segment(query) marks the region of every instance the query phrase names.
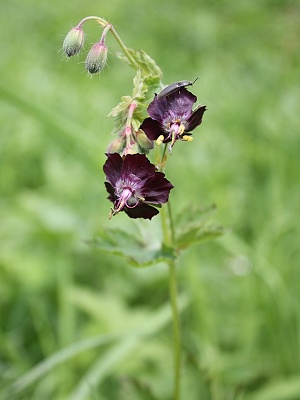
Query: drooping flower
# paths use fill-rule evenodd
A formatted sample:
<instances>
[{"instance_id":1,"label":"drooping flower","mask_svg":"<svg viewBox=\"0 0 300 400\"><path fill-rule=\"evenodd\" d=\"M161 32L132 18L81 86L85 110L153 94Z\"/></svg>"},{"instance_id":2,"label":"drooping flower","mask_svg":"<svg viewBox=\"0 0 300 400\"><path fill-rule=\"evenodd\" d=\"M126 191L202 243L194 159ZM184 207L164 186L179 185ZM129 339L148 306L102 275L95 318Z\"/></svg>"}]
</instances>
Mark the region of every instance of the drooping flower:
<instances>
[{"instance_id":1,"label":"drooping flower","mask_svg":"<svg viewBox=\"0 0 300 400\"><path fill-rule=\"evenodd\" d=\"M160 212L154 206L159 207L168 201L170 190L174 187L165 177L164 173L160 172L156 172L155 166L148 160L144 154L128 154L123 158L117 153L112 154L107 154L107 159L103 168L106 178L105 186L109 194L108 199L113 202L113 206L110 216L114 216L123 210L130 218L139 218L150 219Z\"/></svg>"},{"instance_id":2,"label":"drooping flower","mask_svg":"<svg viewBox=\"0 0 300 400\"><path fill-rule=\"evenodd\" d=\"M147 110L150 117L146 118L143 122L140 128L144 131L150 140L156 140L156 144L171 142L170 148L171 150L176 140L191 141L192 139L190 132L194 130L197 126L201 124L203 115L206 109L206 106L199 105L194 111L192 110L193 104L197 101L197 97L182 86L181 88L162 98L160 98L156 95L154 99L149 105Z\"/></svg>"}]
</instances>

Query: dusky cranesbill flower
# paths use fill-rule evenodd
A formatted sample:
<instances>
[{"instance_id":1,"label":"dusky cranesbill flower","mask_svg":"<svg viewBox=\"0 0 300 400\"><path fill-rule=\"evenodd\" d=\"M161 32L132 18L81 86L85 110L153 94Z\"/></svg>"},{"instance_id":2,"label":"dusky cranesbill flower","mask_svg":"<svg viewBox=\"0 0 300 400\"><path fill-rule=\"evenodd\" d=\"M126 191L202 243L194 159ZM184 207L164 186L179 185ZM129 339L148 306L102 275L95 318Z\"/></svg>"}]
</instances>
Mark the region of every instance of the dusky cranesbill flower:
<instances>
[{"instance_id":1,"label":"dusky cranesbill flower","mask_svg":"<svg viewBox=\"0 0 300 400\"><path fill-rule=\"evenodd\" d=\"M103 167L106 178L105 186L109 194L108 199L113 202L113 208L111 209L110 218L121 211L125 211L128 216L132 218L139 218L150 219L160 212L154 206L159 207L168 201L169 193L173 186L165 177L164 173L156 171L155 166L148 160L144 154L128 154L123 158L117 153L107 154L107 159Z\"/></svg>"},{"instance_id":2,"label":"dusky cranesbill flower","mask_svg":"<svg viewBox=\"0 0 300 400\"><path fill-rule=\"evenodd\" d=\"M140 128L143 130L150 140L155 140L157 144L171 142L170 148L171 150L176 140L191 141L192 139L190 132L201 124L203 115L206 109L206 106L199 105L193 112L192 108L197 99L195 95L189 92L186 88L182 87L176 91L160 99L156 94L154 99L149 105L147 110L150 117L146 118L143 122Z\"/></svg>"}]
</instances>

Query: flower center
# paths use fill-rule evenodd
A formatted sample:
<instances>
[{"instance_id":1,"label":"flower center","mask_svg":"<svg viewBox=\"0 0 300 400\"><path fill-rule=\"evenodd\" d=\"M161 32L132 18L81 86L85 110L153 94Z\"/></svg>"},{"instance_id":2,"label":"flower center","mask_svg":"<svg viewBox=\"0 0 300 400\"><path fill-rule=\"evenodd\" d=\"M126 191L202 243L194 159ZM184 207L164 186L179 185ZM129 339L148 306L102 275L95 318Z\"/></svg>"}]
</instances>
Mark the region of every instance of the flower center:
<instances>
[{"instance_id":1,"label":"flower center","mask_svg":"<svg viewBox=\"0 0 300 400\"><path fill-rule=\"evenodd\" d=\"M111 211L111 217L119 213L125 207L129 208L133 208L137 206L139 202L145 199L139 194L140 190L139 191L140 185L140 178L139 178L133 174L130 174L129 178L124 180L124 179L116 183L116 187L115 194L116 200L115 200L113 209Z\"/></svg>"},{"instance_id":2,"label":"flower center","mask_svg":"<svg viewBox=\"0 0 300 400\"><path fill-rule=\"evenodd\" d=\"M176 140L181 137L182 134L184 133L185 127L181 122L180 120L170 124L169 130L169 134L168 138L172 139L171 140L170 147L170 150L173 146Z\"/></svg>"},{"instance_id":3,"label":"flower center","mask_svg":"<svg viewBox=\"0 0 300 400\"><path fill-rule=\"evenodd\" d=\"M116 214L121 211L124 207L128 207L131 208L136 206L138 202L138 199L136 199L131 188L129 186L117 189L115 193L118 200L115 201L114 206L114 214Z\"/></svg>"}]
</instances>

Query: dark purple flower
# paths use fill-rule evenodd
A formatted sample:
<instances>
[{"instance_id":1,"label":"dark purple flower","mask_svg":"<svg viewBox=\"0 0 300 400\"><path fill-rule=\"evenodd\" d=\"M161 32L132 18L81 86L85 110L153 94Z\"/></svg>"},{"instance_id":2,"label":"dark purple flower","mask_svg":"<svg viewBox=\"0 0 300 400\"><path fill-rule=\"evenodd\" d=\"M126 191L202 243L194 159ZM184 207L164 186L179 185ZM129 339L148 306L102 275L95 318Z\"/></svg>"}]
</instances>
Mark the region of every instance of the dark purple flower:
<instances>
[{"instance_id":1,"label":"dark purple flower","mask_svg":"<svg viewBox=\"0 0 300 400\"><path fill-rule=\"evenodd\" d=\"M140 128L144 131L150 140L156 140L157 144L171 142L170 148L172 148L176 140L192 141L190 132L201 124L203 115L206 109L206 106L198 106L194 111L192 110L193 104L197 101L197 97L191 93L185 88L179 88L178 90L162 98L155 97L148 107L148 111L150 118L146 118L143 122Z\"/></svg>"},{"instance_id":2,"label":"dark purple flower","mask_svg":"<svg viewBox=\"0 0 300 400\"><path fill-rule=\"evenodd\" d=\"M153 205L159 207L168 201L169 193L173 186L165 177L164 173L160 172L156 172L154 165L150 163L144 154L139 154L127 155L123 158L117 153L107 155L107 159L103 168L106 178L105 186L109 194L108 199L113 202L113 206L110 216L115 215L121 211L125 211L128 216L132 218L139 218L150 219L159 212Z\"/></svg>"}]
</instances>

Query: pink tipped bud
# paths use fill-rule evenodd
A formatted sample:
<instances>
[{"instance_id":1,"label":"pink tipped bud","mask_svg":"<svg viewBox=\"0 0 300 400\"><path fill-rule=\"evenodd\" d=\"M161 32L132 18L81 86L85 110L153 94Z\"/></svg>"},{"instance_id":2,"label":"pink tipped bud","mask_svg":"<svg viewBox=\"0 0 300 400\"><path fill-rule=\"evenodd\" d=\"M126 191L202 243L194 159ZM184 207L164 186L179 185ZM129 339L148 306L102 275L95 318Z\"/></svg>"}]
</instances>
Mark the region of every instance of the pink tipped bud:
<instances>
[{"instance_id":1,"label":"pink tipped bud","mask_svg":"<svg viewBox=\"0 0 300 400\"><path fill-rule=\"evenodd\" d=\"M89 73L92 74L96 73L103 70L106 64L107 58L108 49L104 43L100 41L100 42L97 43L93 45L88 54L85 62L85 66Z\"/></svg>"},{"instance_id":2,"label":"pink tipped bud","mask_svg":"<svg viewBox=\"0 0 300 400\"><path fill-rule=\"evenodd\" d=\"M84 41L84 33L81 27L73 27L68 33L64 40L63 45L63 51L70 57L76 55L82 49Z\"/></svg>"}]
</instances>

